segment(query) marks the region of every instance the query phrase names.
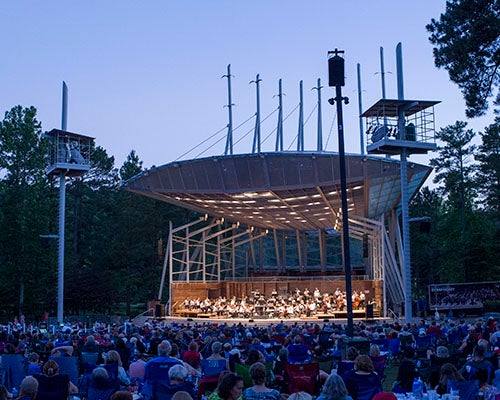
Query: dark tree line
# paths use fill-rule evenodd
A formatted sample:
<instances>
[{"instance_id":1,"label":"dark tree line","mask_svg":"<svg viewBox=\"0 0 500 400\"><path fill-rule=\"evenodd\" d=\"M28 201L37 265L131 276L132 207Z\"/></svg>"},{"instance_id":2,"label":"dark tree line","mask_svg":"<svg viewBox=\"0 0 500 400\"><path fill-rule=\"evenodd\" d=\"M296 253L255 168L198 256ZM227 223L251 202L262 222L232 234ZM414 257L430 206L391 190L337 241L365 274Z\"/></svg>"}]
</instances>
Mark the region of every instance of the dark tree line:
<instances>
[{"instance_id":1,"label":"dark tree line","mask_svg":"<svg viewBox=\"0 0 500 400\"><path fill-rule=\"evenodd\" d=\"M120 187L121 183L142 171L142 163L133 150L121 167L117 169L113 158L100 146L93 148L91 170L80 178L67 178L66 200L65 271L65 314L114 313L133 315L145 310L146 301L157 297L164 250L169 220L178 226L193 218L188 211L127 192ZM50 178L45 174L47 149L40 123L36 119L36 109L17 106L5 114L4 120L0 122L0 244L0 321L22 312L27 316L39 318L46 312L55 316L57 297L57 239L47 239L39 236L58 233L59 178Z\"/></svg>"}]
</instances>

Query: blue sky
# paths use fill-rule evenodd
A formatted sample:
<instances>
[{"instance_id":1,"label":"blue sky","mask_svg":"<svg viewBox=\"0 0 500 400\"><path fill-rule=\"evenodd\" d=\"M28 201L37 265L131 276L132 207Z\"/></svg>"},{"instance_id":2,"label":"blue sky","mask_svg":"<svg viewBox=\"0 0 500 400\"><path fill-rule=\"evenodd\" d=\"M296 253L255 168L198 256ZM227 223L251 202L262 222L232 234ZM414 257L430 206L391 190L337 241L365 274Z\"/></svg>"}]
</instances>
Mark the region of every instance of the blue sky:
<instances>
[{"instance_id":1,"label":"blue sky","mask_svg":"<svg viewBox=\"0 0 500 400\"><path fill-rule=\"evenodd\" d=\"M0 110L1 114L18 104L36 107L44 130L61 127L61 88L63 79L69 87L68 130L91 136L114 157L118 168L133 148L147 167L168 163L178 158L227 124L227 81L221 78L228 64L232 64L233 114L235 127L255 114L255 86L248 83L259 73L261 80L261 120L277 108L278 79L283 78L285 116L299 103L299 81L304 80L304 117L308 116L316 104L316 91L311 90L319 77L323 80L323 143L329 142L325 150L337 151L336 126L328 139L335 111L326 101L334 92L327 84L327 52L336 48L345 50L346 84L342 92L352 100L344 109L346 152L360 152L359 138L356 65L361 64L364 110L381 97L379 48L384 46L387 98L396 98L395 49L397 43L402 42L406 99L442 100L436 108L436 127L440 128L465 118L463 99L456 85L450 82L446 71L436 69L425 25L445 11L445 1L432 0L326 1L271 0L97 1L19 1L0 2L2 61L0 65ZM316 113L305 126L305 148L311 150L316 148ZM285 123L285 149L290 146L297 132L298 116L296 111ZM235 153L250 153L252 133L234 147ZM276 113L262 124L262 137L266 137L276 127ZM493 120L491 115L469 122L470 127L480 131ZM224 139L202 155L207 156L224 153ZM235 141L254 127L252 120L235 133ZM273 135L262 147L263 151L272 151L275 139ZM193 158L210 144L206 144L183 158ZM413 161L425 163L425 156L412 156Z\"/></svg>"}]
</instances>

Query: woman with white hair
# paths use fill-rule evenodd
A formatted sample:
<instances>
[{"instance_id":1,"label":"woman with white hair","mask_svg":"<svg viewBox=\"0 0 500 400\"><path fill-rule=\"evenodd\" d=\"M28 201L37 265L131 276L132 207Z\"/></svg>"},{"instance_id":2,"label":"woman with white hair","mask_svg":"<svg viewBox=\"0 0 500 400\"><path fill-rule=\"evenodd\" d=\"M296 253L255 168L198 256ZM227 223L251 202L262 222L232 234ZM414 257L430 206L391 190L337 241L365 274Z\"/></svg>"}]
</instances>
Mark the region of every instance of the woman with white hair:
<instances>
[{"instance_id":1,"label":"woman with white hair","mask_svg":"<svg viewBox=\"0 0 500 400\"><path fill-rule=\"evenodd\" d=\"M353 400L348 394L345 384L343 380L336 372L332 372L328 377L323 387L320 395L316 400Z\"/></svg>"}]
</instances>

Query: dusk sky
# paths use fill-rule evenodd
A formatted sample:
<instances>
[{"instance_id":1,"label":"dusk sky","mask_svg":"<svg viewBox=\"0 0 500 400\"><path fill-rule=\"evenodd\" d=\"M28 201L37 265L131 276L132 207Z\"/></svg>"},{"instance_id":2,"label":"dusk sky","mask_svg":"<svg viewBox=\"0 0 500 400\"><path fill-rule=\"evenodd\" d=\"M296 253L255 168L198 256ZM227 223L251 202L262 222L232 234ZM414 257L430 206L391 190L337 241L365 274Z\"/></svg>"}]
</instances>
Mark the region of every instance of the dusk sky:
<instances>
[{"instance_id":1,"label":"dusk sky","mask_svg":"<svg viewBox=\"0 0 500 400\"><path fill-rule=\"evenodd\" d=\"M336 48L345 50L346 83L342 93L350 98L350 104L344 107L346 152L360 153L356 67L361 64L364 110L382 97L381 90L379 48L384 47L387 98L397 98L395 48L399 41L403 45L404 89L406 99L441 100L436 107L436 129L466 118L462 96L456 85L449 81L448 73L435 67L425 25L445 11L445 0L313 1L236 0L134 1L5 1L0 4L2 52L0 67L0 111L2 115L16 105L35 106L44 131L61 127L61 89L63 79L69 87L68 130L95 137L96 143L116 158L116 167L120 167L129 152L134 149L146 167L163 165L181 157L185 159L224 154L225 132L188 154L184 154L227 125L227 79L220 79L231 63L234 126L241 124L255 114L255 85L248 83L261 74L261 121L277 108L278 79L283 78L284 115L290 113L299 103L299 81L304 80L304 119L309 116L316 104L317 92L311 89L320 77L323 85L323 140L328 151L337 151L337 132L334 107L328 106L327 99L334 96L334 90L328 87L327 52ZM253 119L235 132L235 153L251 153L252 133L238 140L253 129ZM277 112L262 123L262 138L272 135L262 146L262 151L274 151ZM298 114L296 110L285 122L285 148L296 149ZM305 149L315 151L317 115L314 111L305 127ZM470 121L468 125L478 131L493 121L490 115ZM424 156L412 156L412 161L426 163Z\"/></svg>"}]
</instances>

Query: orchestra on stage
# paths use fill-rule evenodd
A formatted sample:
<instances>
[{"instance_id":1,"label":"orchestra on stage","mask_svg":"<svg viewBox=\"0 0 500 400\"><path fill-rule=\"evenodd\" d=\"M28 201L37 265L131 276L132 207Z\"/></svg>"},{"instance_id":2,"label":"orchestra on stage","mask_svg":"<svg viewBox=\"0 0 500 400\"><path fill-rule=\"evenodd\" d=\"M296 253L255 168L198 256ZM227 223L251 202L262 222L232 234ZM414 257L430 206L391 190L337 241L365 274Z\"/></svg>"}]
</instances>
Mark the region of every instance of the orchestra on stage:
<instances>
[{"instance_id":1,"label":"orchestra on stage","mask_svg":"<svg viewBox=\"0 0 500 400\"><path fill-rule=\"evenodd\" d=\"M229 299L221 296L215 299L185 298L183 306L185 310L227 318L293 318L310 317L319 314L328 314L338 311L345 311L347 306L346 293L338 288L332 294L320 292L318 288L311 292L306 287L302 293L298 288L291 292L282 295L273 290L269 298L257 290L251 292L249 296L243 295L240 299L235 296ZM359 291L354 290L351 296L353 310L358 310L366 307L366 295L364 291Z\"/></svg>"}]
</instances>

